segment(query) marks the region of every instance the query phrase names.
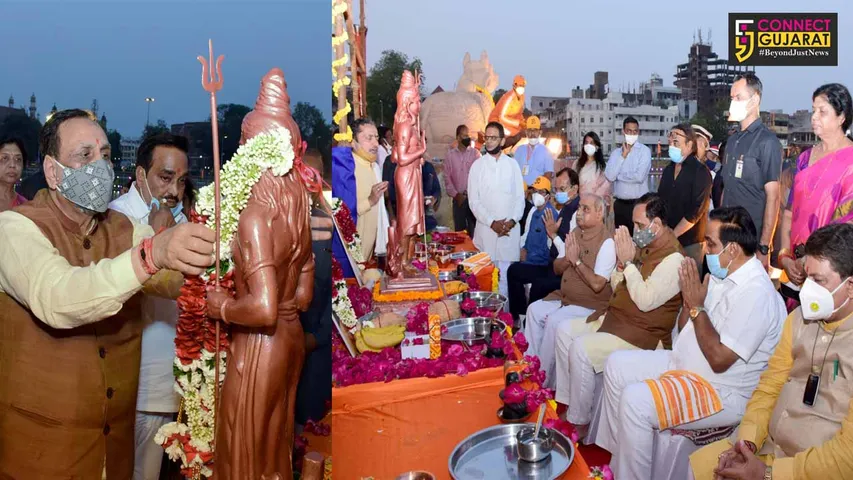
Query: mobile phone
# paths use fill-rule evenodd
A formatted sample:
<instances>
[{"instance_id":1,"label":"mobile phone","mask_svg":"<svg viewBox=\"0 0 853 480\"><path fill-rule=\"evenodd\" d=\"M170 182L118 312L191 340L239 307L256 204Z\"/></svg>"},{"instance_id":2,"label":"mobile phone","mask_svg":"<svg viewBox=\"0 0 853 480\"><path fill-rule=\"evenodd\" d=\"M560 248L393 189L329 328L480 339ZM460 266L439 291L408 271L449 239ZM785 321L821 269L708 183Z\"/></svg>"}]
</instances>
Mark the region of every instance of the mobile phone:
<instances>
[{"instance_id":1,"label":"mobile phone","mask_svg":"<svg viewBox=\"0 0 853 480\"><path fill-rule=\"evenodd\" d=\"M803 399L803 403L809 406L813 406L815 402L816 398L818 394L820 381L820 376L812 373L808 377L806 385Z\"/></svg>"}]
</instances>

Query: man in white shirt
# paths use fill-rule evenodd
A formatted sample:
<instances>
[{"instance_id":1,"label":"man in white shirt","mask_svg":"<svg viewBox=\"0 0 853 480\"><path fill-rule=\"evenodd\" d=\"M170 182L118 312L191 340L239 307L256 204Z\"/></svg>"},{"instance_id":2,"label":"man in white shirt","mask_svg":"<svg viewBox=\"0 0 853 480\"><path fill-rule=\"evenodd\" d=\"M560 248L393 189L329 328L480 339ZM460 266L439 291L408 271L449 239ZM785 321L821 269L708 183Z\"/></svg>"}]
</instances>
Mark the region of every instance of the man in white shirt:
<instances>
[{"instance_id":1,"label":"man in white shirt","mask_svg":"<svg viewBox=\"0 0 853 480\"><path fill-rule=\"evenodd\" d=\"M654 430L677 427L681 429L699 429L729 426L739 424L747 403L779 340L786 313L785 305L755 254L758 244L757 232L748 212L741 207L714 209L706 234L707 261L712 277L706 276L703 283L693 259L685 259L678 274L684 303L678 319L679 333L671 351L626 351L613 353L605 366L603 410L596 443L613 453L611 464L616 478L633 479L651 479Z\"/></svg>"},{"instance_id":2,"label":"man in white shirt","mask_svg":"<svg viewBox=\"0 0 853 480\"><path fill-rule=\"evenodd\" d=\"M645 145L638 142L640 131L638 121L633 117L628 116L623 122L624 144L612 152L605 168L605 176L613 185L615 226L624 226L628 229L629 233L633 233L632 213L634 205L639 198L649 192L648 179L651 166L651 150Z\"/></svg>"},{"instance_id":3,"label":"man in white shirt","mask_svg":"<svg viewBox=\"0 0 853 480\"><path fill-rule=\"evenodd\" d=\"M154 442L154 436L161 426L171 421L179 406L179 398L174 389L173 363L175 356L174 341L178 316L177 304L175 300L145 295L142 307L143 329L135 433L135 455L133 480L158 480L163 454L163 448ZM141 223L151 225L155 230L179 223L186 223L187 219L182 210L188 170L187 150L189 146L187 138L166 133L148 136L141 144L137 152L136 180L125 194L110 203L109 207Z\"/></svg>"},{"instance_id":4,"label":"man in white shirt","mask_svg":"<svg viewBox=\"0 0 853 480\"><path fill-rule=\"evenodd\" d=\"M468 195L469 205L477 221L473 242L480 251L488 253L500 272L499 287L501 295L507 295L507 271L512 262L518 261L520 257L520 231L518 223L521 219L524 212L524 184L518 164L510 157L501 152L505 140L503 128L498 122L490 122L485 128L485 145L487 154L478 159L471 167L468 180Z\"/></svg>"}]
</instances>

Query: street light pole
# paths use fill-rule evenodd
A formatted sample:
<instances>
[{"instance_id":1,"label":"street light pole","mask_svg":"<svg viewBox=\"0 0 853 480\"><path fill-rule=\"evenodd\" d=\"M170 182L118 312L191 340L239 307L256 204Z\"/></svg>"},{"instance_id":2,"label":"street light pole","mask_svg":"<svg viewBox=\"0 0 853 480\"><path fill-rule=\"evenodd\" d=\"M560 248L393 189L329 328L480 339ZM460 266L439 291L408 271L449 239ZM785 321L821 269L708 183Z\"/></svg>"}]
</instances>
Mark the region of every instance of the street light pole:
<instances>
[{"instance_id":1,"label":"street light pole","mask_svg":"<svg viewBox=\"0 0 853 480\"><path fill-rule=\"evenodd\" d=\"M152 97L147 97L146 96L145 101L147 104L147 112L146 123L146 127L150 125L150 105L156 100Z\"/></svg>"}]
</instances>

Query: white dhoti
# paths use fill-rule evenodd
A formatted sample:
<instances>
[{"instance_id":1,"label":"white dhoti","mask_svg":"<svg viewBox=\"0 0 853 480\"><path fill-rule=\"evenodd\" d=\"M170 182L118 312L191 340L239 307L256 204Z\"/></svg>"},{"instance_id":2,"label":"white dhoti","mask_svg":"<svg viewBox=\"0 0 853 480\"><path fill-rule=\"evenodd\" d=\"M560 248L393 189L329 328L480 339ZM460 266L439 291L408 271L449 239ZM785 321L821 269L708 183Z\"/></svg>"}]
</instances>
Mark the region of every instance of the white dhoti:
<instances>
[{"instance_id":1,"label":"white dhoti","mask_svg":"<svg viewBox=\"0 0 853 480\"><path fill-rule=\"evenodd\" d=\"M578 337L596 332L601 324L601 319L590 323L586 323L588 316L571 319L562 322L556 327L555 352L555 377L556 381L555 390L555 401L569 406L571 397L570 392L571 377L569 353L573 344Z\"/></svg>"},{"instance_id":2,"label":"white dhoti","mask_svg":"<svg viewBox=\"0 0 853 480\"><path fill-rule=\"evenodd\" d=\"M615 478L628 480L651 478L655 431L660 429L656 403L649 387L643 380L656 378L669 370L671 351L648 351L618 352L610 356L605 369L603 407L596 444L612 452L611 466ZM678 426L679 429L699 429L729 426L739 422L744 412L748 399L726 391L717 389L723 408L720 412L705 418Z\"/></svg>"},{"instance_id":3,"label":"white dhoti","mask_svg":"<svg viewBox=\"0 0 853 480\"><path fill-rule=\"evenodd\" d=\"M603 371L606 360L613 352L621 350L638 350L633 345L612 334L595 332L580 336L574 339L568 351L568 398L560 402L568 404L567 420L576 425L588 425L592 419L595 383L595 374ZM596 329L602 321L598 320ZM558 397L561 391L558 389Z\"/></svg>"},{"instance_id":4,"label":"white dhoti","mask_svg":"<svg viewBox=\"0 0 853 480\"><path fill-rule=\"evenodd\" d=\"M542 300L532 303L528 308L525 322L524 333L529 345L528 354L539 356L542 370L546 372L546 380L543 386L547 388L554 388L556 381L555 374L557 354L555 344L558 330L563 325L572 320L580 320L585 323L586 318L593 313L593 310L573 305L562 306L559 300L549 301ZM583 334L587 331L582 325L576 325Z\"/></svg>"},{"instance_id":5,"label":"white dhoti","mask_svg":"<svg viewBox=\"0 0 853 480\"><path fill-rule=\"evenodd\" d=\"M164 425L172 421L174 414L170 413L153 413L137 411L135 427L135 451L133 480L158 480L160 476L160 469L164 454L164 448L153 441L158 430Z\"/></svg>"}]
</instances>

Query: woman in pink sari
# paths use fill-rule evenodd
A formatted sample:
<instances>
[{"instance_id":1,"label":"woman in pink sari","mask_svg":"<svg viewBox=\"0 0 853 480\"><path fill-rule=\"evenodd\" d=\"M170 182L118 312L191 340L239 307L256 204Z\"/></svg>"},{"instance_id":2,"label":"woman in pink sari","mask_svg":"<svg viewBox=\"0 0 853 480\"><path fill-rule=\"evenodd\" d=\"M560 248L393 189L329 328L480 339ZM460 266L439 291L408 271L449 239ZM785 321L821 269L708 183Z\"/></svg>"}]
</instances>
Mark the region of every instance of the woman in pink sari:
<instances>
[{"instance_id":1,"label":"woman in pink sari","mask_svg":"<svg viewBox=\"0 0 853 480\"><path fill-rule=\"evenodd\" d=\"M783 289L783 294L790 298L794 297L805 279L802 247L812 232L828 224L853 222L853 139L850 135L850 127L853 120L853 100L847 88L839 84L829 84L820 87L813 93L813 110L811 125L820 142L812 148L802 153L797 160L794 182L783 217L780 233L783 247L778 256L780 264L784 269L789 281Z\"/></svg>"},{"instance_id":2,"label":"woman in pink sari","mask_svg":"<svg viewBox=\"0 0 853 480\"><path fill-rule=\"evenodd\" d=\"M26 198L15 192L15 185L21 178L24 164L26 161L26 150L23 141L16 137L5 137L0 140L0 211L8 210L16 207L26 202Z\"/></svg>"},{"instance_id":3,"label":"woman in pink sari","mask_svg":"<svg viewBox=\"0 0 853 480\"><path fill-rule=\"evenodd\" d=\"M606 165L602 150L602 145L598 136L595 132L590 131L584 137L582 150L578 159L571 167L578 173L580 184L579 195L595 195L607 200L608 205L610 204L611 188L611 184L606 178L604 174Z\"/></svg>"}]
</instances>

